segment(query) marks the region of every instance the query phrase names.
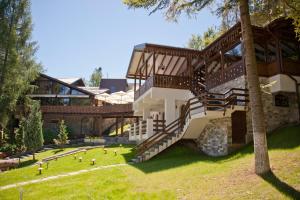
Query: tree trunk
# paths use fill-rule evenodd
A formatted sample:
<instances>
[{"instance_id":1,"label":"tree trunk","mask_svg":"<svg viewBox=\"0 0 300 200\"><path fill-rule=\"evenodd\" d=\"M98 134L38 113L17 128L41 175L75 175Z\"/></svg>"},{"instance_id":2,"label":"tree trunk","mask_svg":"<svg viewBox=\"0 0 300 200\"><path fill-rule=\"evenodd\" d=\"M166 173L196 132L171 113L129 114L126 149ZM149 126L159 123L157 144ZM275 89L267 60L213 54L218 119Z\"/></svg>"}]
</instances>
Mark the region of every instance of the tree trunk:
<instances>
[{"instance_id":1,"label":"tree trunk","mask_svg":"<svg viewBox=\"0 0 300 200\"><path fill-rule=\"evenodd\" d=\"M248 0L240 0L239 2L242 34L244 46L245 63L246 67L248 88L249 90L250 104L252 116L253 136L254 143L255 163L255 173L260 174L264 174L270 170L269 158L268 154L265 124L261 95L259 84L259 79L257 69L255 53L254 48L254 43L252 29L249 12L249 7Z\"/></svg>"},{"instance_id":2,"label":"tree trunk","mask_svg":"<svg viewBox=\"0 0 300 200\"><path fill-rule=\"evenodd\" d=\"M32 156L33 154L33 160L35 161L36 160L35 157L35 152L33 152Z\"/></svg>"}]
</instances>

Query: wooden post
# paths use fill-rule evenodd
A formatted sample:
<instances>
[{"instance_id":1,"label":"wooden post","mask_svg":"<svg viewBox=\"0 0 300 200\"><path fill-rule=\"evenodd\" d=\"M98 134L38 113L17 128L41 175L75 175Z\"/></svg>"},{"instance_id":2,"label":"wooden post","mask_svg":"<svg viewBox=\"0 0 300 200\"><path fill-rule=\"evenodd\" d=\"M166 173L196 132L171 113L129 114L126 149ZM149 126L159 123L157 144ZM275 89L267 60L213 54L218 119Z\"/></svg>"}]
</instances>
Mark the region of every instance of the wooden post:
<instances>
[{"instance_id":1,"label":"wooden post","mask_svg":"<svg viewBox=\"0 0 300 200\"><path fill-rule=\"evenodd\" d=\"M123 136L123 130L124 122L124 118L122 114L121 119L121 136Z\"/></svg>"},{"instance_id":2,"label":"wooden post","mask_svg":"<svg viewBox=\"0 0 300 200\"><path fill-rule=\"evenodd\" d=\"M142 73L140 68L139 73L140 71L139 82L139 90L141 86Z\"/></svg>"},{"instance_id":3,"label":"wooden post","mask_svg":"<svg viewBox=\"0 0 300 200\"><path fill-rule=\"evenodd\" d=\"M221 63L220 62L221 66L222 78L222 84L224 81L224 63L225 65L223 52L221 49L220 53Z\"/></svg>"},{"instance_id":4,"label":"wooden post","mask_svg":"<svg viewBox=\"0 0 300 200\"><path fill-rule=\"evenodd\" d=\"M277 60L278 73L282 73L283 72L282 63L282 55L280 45L280 41L277 37L276 40L276 59L277 57L276 62Z\"/></svg>"},{"instance_id":5,"label":"wooden post","mask_svg":"<svg viewBox=\"0 0 300 200\"><path fill-rule=\"evenodd\" d=\"M187 61L187 67L189 71L189 84L192 88L193 87L192 83L193 75L193 71L191 63L191 57L189 56L186 57Z\"/></svg>"},{"instance_id":6,"label":"wooden post","mask_svg":"<svg viewBox=\"0 0 300 200\"><path fill-rule=\"evenodd\" d=\"M158 119L159 119L157 114L156 117L156 133L158 133Z\"/></svg>"},{"instance_id":7,"label":"wooden post","mask_svg":"<svg viewBox=\"0 0 300 200\"><path fill-rule=\"evenodd\" d=\"M135 74L134 81L134 92L136 92L136 76Z\"/></svg>"},{"instance_id":8,"label":"wooden post","mask_svg":"<svg viewBox=\"0 0 300 200\"><path fill-rule=\"evenodd\" d=\"M155 64L156 60L155 57L155 53L153 53L153 77L155 74L156 68Z\"/></svg>"},{"instance_id":9,"label":"wooden post","mask_svg":"<svg viewBox=\"0 0 300 200\"><path fill-rule=\"evenodd\" d=\"M116 137L118 134L118 117L116 117Z\"/></svg>"},{"instance_id":10,"label":"wooden post","mask_svg":"<svg viewBox=\"0 0 300 200\"><path fill-rule=\"evenodd\" d=\"M162 115L162 121L163 129L163 133L165 130L165 113L162 113L163 117Z\"/></svg>"}]
</instances>

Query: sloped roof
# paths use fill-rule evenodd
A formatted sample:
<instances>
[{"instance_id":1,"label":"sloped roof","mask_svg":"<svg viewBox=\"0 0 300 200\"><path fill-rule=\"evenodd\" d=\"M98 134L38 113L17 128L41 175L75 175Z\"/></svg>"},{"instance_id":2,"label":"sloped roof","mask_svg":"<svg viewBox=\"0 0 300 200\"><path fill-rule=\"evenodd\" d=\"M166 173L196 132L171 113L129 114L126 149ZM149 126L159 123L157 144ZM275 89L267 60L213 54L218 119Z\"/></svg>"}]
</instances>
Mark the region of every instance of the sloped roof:
<instances>
[{"instance_id":1,"label":"sloped roof","mask_svg":"<svg viewBox=\"0 0 300 200\"><path fill-rule=\"evenodd\" d=\"M122 91L126 92L128 88L128 84L126 79L108 79L102 78L100 84L100 89L107 89L111 90L109 91L113 93L115 92Z\"/></svg>"},{"instance_id":2,"label":"sloped roof","mask_svg":"<svg viewBox=\"0 0 300 200\"><path fill-rule=\"evenodd\" d=\"M40 73L40 77L41 77L54 81L66 86L79 91L83 93L88 95L95 96L93 93L86 90L81 89L81 88L76 86L60 80L60 79L55 78L42 73Z\"/></svg>"},{"instance_id":3,"label":"sloped roof","mask_svg":"<svg viewBox=\"0 0 300 200\"><path fill-rule=\"evenodd\" d=\"M73 85L81 86L85 86L84 81L83 82L82 78L76 77L78 78L74 77L76 78L58 78L58 80L59 80L66 83Z\"/></svg>"}]
</instances>

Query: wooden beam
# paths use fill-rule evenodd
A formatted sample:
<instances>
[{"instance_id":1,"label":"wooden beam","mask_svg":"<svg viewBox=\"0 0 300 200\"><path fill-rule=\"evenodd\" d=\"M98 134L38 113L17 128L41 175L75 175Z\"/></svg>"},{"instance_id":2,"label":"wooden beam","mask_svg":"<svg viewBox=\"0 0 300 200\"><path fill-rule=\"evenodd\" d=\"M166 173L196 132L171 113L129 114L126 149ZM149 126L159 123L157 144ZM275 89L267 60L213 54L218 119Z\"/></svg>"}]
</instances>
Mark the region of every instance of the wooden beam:
<instances>
[{"instance_id":1,"label":"wooden beam","mask_svg":"<svg viewBox=\"0 0 300 200\"><path fill-rule=\"evenodd\" d=\"M139 67L141 60L144 60L144 52L143 52L139 60L135 74L135 77L139 69Z\"/></svg>"},{"instance_id":2,"label":"wooden beam","mask_svg":"<svg viewBox=\"0 0 300 200\"><path fill-rule=\"evenodd\" d=\"M172 74L178 63L181 57L178 56L178 57L169 75L173 75Z\"/></svg>"},{"instance_id":3,"label":"wooden beam","mask_svg":"<svg viewBox=\"0 0 300 200\"><path fill-rule=\"evenodd\" d=\"M165 68L164 72L163 73L164 76L166 71L167 71L168 67L173 59L174 56L172 55L170 58L170 59L166 67Z\"/></svg>"}]
</instances>

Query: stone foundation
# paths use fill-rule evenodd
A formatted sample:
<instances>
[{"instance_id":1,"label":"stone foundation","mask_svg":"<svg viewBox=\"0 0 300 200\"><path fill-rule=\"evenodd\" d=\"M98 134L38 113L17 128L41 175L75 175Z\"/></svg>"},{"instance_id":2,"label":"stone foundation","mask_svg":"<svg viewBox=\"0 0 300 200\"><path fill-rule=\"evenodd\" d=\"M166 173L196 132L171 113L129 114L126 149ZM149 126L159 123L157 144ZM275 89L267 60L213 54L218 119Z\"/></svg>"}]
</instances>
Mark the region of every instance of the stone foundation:
<instances>
[{"instance_id":1,"label":"stone foundation","mask_svg":"<svg viewBox=\"0 0 300 200\"><path fill-rule=\"evenodd\" d=\"M299 119L298 112L298 107L296 93L290 92L282 92L278 93L270 94L265 90L262 94L262 101L264 109L266 128L267 132L272 131L280 127L293 123L297 123ZM200 149L207 154L213 156L217 156L226 155L228 152L228 148L232 143L232 131L231 118L223 118L219 119L211 120L207 125L196 141ZM233 88L247 88L246 76L242 76L223 84L215 87L209 90L209 92L223 93ZM247 132L245 138L246 143L252 142L253 138L252 124L251 115L251 110L249 106L246 113ZM288 100L288 106L286 107L275 105L275 95L279 94L284 95ZM266 78L260 78L260 82L264 83L266 82Z\"/></svg>"},{"instance_id":2,"label":"stone foundation","mask_svg":"<svg viewBox=\"0 0 300 200\"><path fill-rule=\"evenodd\" d=\"M210 121L202 132L199 137L196 141L197 143L199 148L205 153L211 156L218 156L227 155L228 153L228 144L231 143L231 118L223 118L219 119L215 119Z\"/></svg>"}]
</instances>

